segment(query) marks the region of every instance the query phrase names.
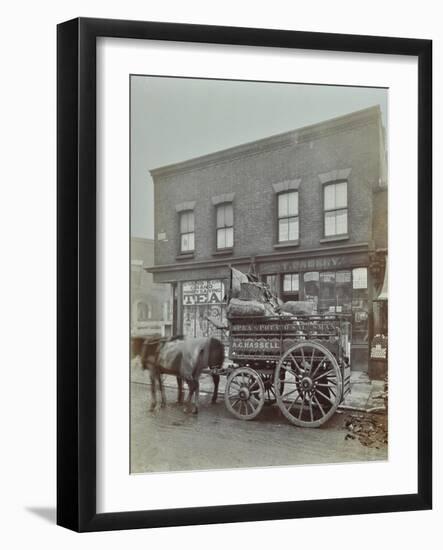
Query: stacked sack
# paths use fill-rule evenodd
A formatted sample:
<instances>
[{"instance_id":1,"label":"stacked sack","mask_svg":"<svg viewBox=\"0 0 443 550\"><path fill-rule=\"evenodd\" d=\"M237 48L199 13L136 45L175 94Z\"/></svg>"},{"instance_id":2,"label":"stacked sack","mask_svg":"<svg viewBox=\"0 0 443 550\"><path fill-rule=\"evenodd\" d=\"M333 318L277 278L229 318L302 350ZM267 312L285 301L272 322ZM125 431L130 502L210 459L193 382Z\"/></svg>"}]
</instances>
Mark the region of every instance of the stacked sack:
<instances>
[{"instance_id":1,"label":"stacked sack","mask_svg":"<svg viewBox=\"0 0 443 550\"><path fill-rule=\"evenodd\" d=\"M236 317L274 316L279 314L280 308L278 301L270 292L268 288L264 283L244 281L236 286L232 285L231 296L227 309L227 315L229 318Z\"/></svg>"}]
</instances>

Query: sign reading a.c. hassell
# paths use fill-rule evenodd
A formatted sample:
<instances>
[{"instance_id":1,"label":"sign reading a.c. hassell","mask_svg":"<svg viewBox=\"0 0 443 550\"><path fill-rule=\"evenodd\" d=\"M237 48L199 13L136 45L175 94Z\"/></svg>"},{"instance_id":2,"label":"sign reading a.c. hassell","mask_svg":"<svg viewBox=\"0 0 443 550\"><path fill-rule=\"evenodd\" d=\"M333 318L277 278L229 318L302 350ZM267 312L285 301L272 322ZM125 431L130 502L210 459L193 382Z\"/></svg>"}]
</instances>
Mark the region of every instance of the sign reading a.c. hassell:
<instances>
[{"instance_id":1,"label":"sign reading a.c. hassell","mask_svg":"<svg viewBox=\"0 0 443 550\"><path fill-rule=\"evenodd\" d=\"M257 339L247 338L239 338L237 339L233 339L231 347L232 351L271 351L280 350L280 339L267 339L261 338Z\"/></svg>"}]
</instances>

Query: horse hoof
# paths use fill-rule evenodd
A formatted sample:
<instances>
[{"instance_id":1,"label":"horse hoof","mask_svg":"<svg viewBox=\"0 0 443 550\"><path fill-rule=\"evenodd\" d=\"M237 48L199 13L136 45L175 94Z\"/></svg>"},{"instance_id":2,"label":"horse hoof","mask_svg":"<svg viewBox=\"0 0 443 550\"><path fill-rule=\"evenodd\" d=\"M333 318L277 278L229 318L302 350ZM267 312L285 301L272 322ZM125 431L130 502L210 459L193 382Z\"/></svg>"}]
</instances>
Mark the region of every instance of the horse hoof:
<instances>
[{"instance_id":1,"label":"horse hoof","mask_svg":"<svg viewBox=\"0 0 443 550\"><path fill-rule=\"evenodd\" d=\"M212 399L211 402L211 404L216 404L217 403L217 399Z\"/></svg>"},{"instance_id":2,"label":"horse hoof","mask_svg":"<svg viewBox=\"0 0 443 550\"><path fill-rule=\"evenodd\" d=\"M163 408L167 407L166 406L166 403L161 403L160 407Z\"/></svg>"},{"instance_id":3,"label":"horse hoof","mask_svg":"<svg viewBox=\"0 0 443 550\"><path fill-rule=\"evenodd\" d=\"M193 414L198 414L198 408L194 407L191 412Z\"/></svg>"},{"instance_id":4,"label":"horse hoof","mask_svg":"<svg viewBox=\"0 0 443 550\"><path fill-rule=\"evenodd\" d=\"M154 412L156 407L154 406L156 405L151 405L149 408L149 412Z\"/></svg>"}]
</instances>

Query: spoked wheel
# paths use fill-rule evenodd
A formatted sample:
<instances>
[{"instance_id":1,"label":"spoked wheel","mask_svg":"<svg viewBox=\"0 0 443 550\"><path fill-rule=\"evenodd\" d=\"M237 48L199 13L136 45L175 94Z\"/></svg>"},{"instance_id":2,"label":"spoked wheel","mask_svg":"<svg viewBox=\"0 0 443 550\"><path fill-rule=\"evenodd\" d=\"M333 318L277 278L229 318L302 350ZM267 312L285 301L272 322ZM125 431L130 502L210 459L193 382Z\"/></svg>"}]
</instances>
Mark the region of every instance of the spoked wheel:
<instances>
[{"instance_id":1,"label":"spoked wheel","mask_svg":"<svg viewBox=\"0 0 443 550\"><path fill-rule=\"evenodd\" d=\"M286 418L295 425L303 427L318 427L328 420L335 412L341 400L342 384L340 369L336 360L330 351L319 343L306 341L292 347L283 354L276 368L274 385L278 406ZM283 373L284 384L281 383Z\"/></svg>"},{"instance_id":2,"label":"spoked wheel","mask_svg":"<svg viewBox=\"0 0 443 550\"><path fill-rule=\"evenodd\" d=\"M271 405L276 403L276 396L274 386L274 373L261 373L261 377L264 385L265 395L265 405ZM283 386L280 391L283 391L284 386L284 382L280 382L281 386ZM285 380L284 379L285 374L283 370L281 380Z\"/></svg>"},{"instance_id":3,"label":"spoked wheel","mask_svg":"<svg viewBox=\"0 0 443 550\"><path fill-rule=\"evenodd\" d=\"M262 409L265 401L265 391L263 382L259 374L254 370L248 367L241 367L235 369L229 377L226 384L225 395L225 404L228 410L237 418L243 420L250 420L256 417Z\"/></svg>"}]
</instances>

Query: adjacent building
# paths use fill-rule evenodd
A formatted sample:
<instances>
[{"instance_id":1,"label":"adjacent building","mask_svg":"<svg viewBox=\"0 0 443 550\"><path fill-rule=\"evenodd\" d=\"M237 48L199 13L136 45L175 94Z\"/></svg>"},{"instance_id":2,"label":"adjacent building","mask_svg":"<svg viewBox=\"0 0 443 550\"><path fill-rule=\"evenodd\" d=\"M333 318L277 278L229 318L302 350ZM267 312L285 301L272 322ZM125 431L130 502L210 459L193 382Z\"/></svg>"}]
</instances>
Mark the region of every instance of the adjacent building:
<instances>
[{"instance_id":1,"label":"adjacent building","mask_svg":"<svg viewBox=\"0 0 443 550\"><path fill-rule=\"evenodd\" d=\"M327 121L153 170L155 210L155 260L149 268L157 285L170 286L173 298L173 331L193 336L206 335L215 330L207 321L208 316L225 321L225 298L230 265L244 272L253 271L283 300L308 300L313 302L317 312L342 312L353 317L352 364L355 369L367 370L371 336L384 329L383 302L377 301L384 279L387 250L387 189L385 135L380 110L377 106Z\"/></svg>"},{"instance_id":2,"label":"adjacent building","mask_svg":"<svg viewBox=\"0 0 443 550\"><path fill-rule=\"evenodd\" d=\"M155 334L168 335L172 334L172 309L171 290L168 285L154 283L152 274L147 272L145 268L152 265L154 261L154 239L136 238L132 237L131 242L131 336L147 336Z\"/></svg>"}]
</instances>

